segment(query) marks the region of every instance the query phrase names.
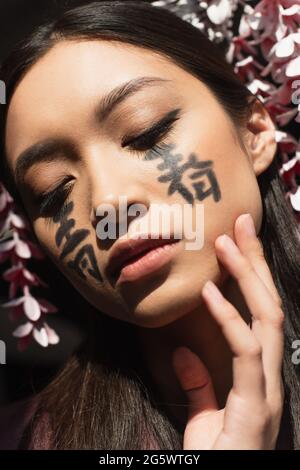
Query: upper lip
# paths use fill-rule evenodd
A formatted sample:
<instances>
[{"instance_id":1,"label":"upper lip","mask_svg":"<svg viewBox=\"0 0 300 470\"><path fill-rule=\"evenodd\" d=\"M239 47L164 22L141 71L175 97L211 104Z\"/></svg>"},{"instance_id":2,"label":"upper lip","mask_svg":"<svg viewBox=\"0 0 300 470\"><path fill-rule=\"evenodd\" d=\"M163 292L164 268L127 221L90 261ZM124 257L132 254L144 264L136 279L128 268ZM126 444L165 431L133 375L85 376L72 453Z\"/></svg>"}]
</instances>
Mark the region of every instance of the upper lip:
<instances>
[{"instance_id":1,"label":"upper lip","mask_svg":"<svg viewBox=\"0 0 300 470\"><path fill-rule=\"evenodd\" d=\"M108 258L107 271L110 276L115 277L120 271L123 266L132 258L136 257L138 254L149 251L154 248L170 243L180 240L173 237L175 236L169 236L169 238L162 238L162 235L159 235L159 238L151 238L148 234L148 238L142 238L128 239L120 240L114 245Z\"/></svg>"}]
</instances>

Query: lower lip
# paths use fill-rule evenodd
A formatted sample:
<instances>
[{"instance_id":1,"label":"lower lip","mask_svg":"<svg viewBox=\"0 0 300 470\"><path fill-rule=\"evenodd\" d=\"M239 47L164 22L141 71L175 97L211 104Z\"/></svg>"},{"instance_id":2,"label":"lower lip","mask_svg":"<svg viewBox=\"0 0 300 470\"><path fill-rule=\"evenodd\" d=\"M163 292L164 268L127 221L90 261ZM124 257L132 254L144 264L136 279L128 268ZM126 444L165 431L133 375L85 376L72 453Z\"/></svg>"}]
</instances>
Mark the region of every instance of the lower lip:
<instances>
[{"instance_id":1,"label":"lower lip","mask_svg":"<svg viewBox=\"0 0 300 470\"><path fill-rule=\"evenodd\" d=\"M165 265L170 261L179 245L179 241L174 242L165 244L152 249L139 258L127 264L121 269L119 277L117 282L119 283L127 281L132 281L137 280L143 277L156 271L160 268Z\"/></svg>"}]
</instances>

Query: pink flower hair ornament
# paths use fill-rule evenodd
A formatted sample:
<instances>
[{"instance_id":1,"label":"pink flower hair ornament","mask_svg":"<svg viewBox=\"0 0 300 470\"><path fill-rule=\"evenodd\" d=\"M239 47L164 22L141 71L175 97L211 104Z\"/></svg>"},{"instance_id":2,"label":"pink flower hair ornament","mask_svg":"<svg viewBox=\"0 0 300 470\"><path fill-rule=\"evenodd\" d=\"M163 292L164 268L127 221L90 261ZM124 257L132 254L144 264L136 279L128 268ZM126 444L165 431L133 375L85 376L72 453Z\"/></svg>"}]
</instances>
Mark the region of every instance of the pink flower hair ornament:
<instances>
[{"instance_id":1,"label":"pink flower hair ornament","mask_svg":"<svg viewBox=\"0 0 300 470\"><path fill-rule=\"evenodd\" d=\"M11 265L2 274L2 279L9 283L8 301L1 304L1 308L10 308L10 320L21 322L14 331L13 334L18 340L18 349L22 351L27 348L30 343L33 339L42 346L46 347L51 344L58 344L59 338L55 332L47 323L45 318L47 314L57 312L57 308L45 299L35 297L31 291L35 286L49 287L37 274L31 272L27 266L28 262L32 257L40 260L44 260L44 254L36 244L31 240L29 224L23 215L18 213L16 205L13 199L4 186L0 182L0 263Z\"/></svg>"},{"instance_id":2,"label":"pink flower hair ornament","mask_svg":"<svg viewBox=\"0 0 300 470\"><path fill-rule=\"evenodd\" d=\"M287 189L286 195L294 209L296 217L300 221L300 141L285 129L288 125L299 126L300 122L300 0L263 0L258 2L237 0L212 0L208 1L186 0L163 0L152 1L152 5L169 9L186 21L198 28L214 42L226 44L226 60L233 64L235 71L253 94L263 102L277 128L275 135L281 160L280 174ZM23 215L19 214L13 199L2 184L0 184L0 263L9 263L10 267L2 273L2 278L9 283L9 300L1 305L5 308L9 308L11 320L20 322L13 334L18 340L18 348L22 351L34 340L44 347L57 344L60 337L47 325L46 316L58 311L56 307L44 299L34 297L33 288L37 286L48 287L37 275L28 269L27 264L32 257L42 261L44 257L40 249L31 239L29 226ZM238 34L233 34L233 25Z\"/></svg>"}]
</instances>

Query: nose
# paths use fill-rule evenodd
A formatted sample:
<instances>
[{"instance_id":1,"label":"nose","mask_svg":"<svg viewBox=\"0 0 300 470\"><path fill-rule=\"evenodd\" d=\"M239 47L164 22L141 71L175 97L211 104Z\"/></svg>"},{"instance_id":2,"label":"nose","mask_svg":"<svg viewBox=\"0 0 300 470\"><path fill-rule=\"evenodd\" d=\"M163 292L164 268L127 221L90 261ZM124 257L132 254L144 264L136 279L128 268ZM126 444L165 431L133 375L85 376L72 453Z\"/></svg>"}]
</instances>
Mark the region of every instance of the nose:
<instances>
[{"instance_id":1,"label":"nose","mask_svg":"<svg viewBox=\"0 0 300 470\"><path fill-rule=\"evenodd\" d=\"M123 190L119 192L110 193L103 197L100 203L92 207L90 216L93 227L95 228L101 219L109 214L114 216L111 220L115 221L117 226L121 224L126 223L127 228L133 220L140 215L140 209L144 213L149 210L149 202L146 198L142 196L142 191L137 186L133 186L126 188L123 184ZM129 216L128 210L134 205L138 205L133 212Z\"/></svg>"},{"instance_id":2,"label":"nose","mask_svg":"<svg viewBox=\"0 0 300 470\"><path fill-rule=\"evenodd\" d=\"M106 217L108 213L114 213L114 218L117 226L121 223L126 222L127 229L134 219L141 214L133 210L133 215L127 214L130 207L137 204L142 206L143 211L148 211L150 207L150 201L146 189L146 185L142 182L141 177L142 173L137 166L131 165L130 161L124 159L124 161L115 163L111 160L99 168L99 161L96 169L89 168L91 208L90 219L93 226L95 229L101 218Z\"/></svg>"}]
</instances>

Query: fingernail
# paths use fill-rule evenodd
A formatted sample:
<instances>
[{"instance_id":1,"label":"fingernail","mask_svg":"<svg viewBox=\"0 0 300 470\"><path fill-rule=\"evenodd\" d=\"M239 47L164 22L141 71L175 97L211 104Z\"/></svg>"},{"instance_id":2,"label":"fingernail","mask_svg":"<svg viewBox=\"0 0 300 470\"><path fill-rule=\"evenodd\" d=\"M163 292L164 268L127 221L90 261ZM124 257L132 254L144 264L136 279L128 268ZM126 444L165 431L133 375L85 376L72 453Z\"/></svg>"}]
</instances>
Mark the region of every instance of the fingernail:
<instances>
[{"instance_id":1,"label":"fingernail","mask_svg":"<svg viewBox=\"0 0 300 470\"><path fill-rule=\"evenodd\" d=\"M256 231L253 220L252 216L248 213L242 215L241 218L244 228L249 237L256 237Z\"/></svg>"},{"instance_id":2,"label":"fingernail","mask_svg":"<svg viewBox=\"0 0 300 470\"><path fill-rule=\"evenodd\" d=\"M239 253L239 250L235 243L227 234L224 234L219 237L218 238L218 244L228 252L234 255L235 254Z\"/></svg>"},{"instance_id":3,"label":"fingernail","mask_svg":"<svg viewBox=\"0 0 300 470\"><path fill-rule=\"evenodd\" d=\"M221 293L217 287L213 282L209 280L209 281L206 282L203 288L203 292L205 296L207 294L209 298L217 302L219 302L223 300L223 297Z\"/></svg>"}]
</instances>

